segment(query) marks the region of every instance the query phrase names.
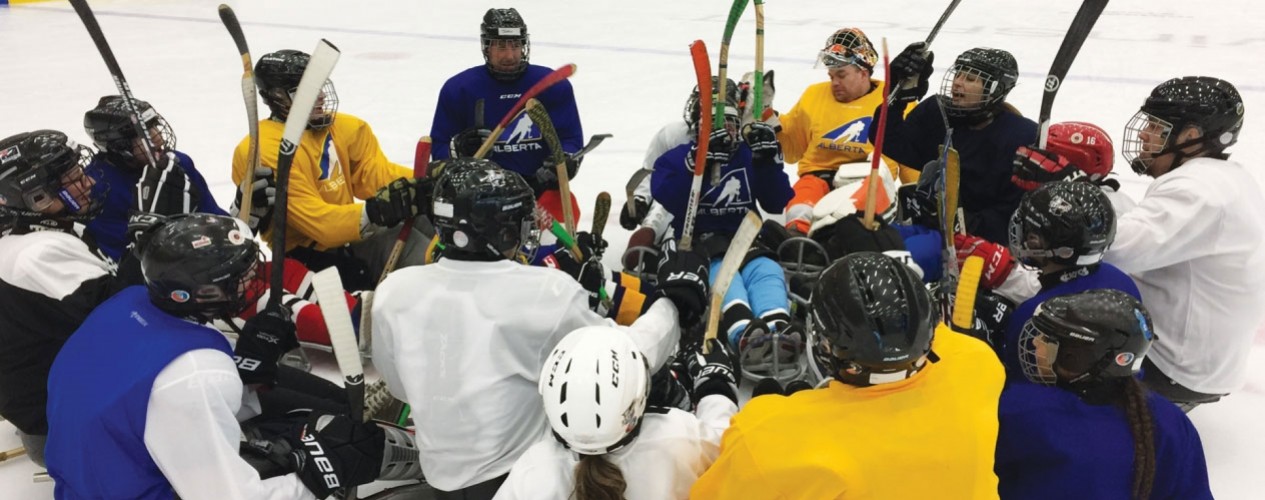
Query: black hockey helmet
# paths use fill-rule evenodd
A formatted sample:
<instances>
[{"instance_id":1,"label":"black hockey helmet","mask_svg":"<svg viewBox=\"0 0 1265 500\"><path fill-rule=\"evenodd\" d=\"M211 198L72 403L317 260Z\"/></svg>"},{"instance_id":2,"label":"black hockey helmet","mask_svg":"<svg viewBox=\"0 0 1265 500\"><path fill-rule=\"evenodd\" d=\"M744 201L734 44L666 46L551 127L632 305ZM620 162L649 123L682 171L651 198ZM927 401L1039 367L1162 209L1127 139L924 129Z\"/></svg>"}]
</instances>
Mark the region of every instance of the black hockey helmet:
<instances>
[{"instance_id":1,"label":"black hockey helmet","mask_svg":"<svg viewBox=\"0 0 1265 500\"><path fill-rule=\"evenodd\" d=\"M9 226L13 217L38 220L47 219L61 219L78 221L89 220L101 206L99 194L93 188L95 182L86 170L91 162L92 154L91 149L76 143L62 132L51 130L38 130L19 134L0 140L0 211L4 212L5 226ZM57 215L46 213L59 199L64 207Z\"/></svg>"},{"instance_id":2,"label":"black hockey helmet","mask_svg":"<svg viewBox=\"0 0 1265 500\"><path fill-rule=\"evenodd\" d=\"M925 366L924 358L930 351L938 314L932 305L930 294L912 270L894 258L875 252L857 252L842 257L824 271L814 287L810 301L808 325L811 363L820 377L832 377L847 384L861 387L906 379Z\"/></svg>"},{"instance_id":3,"label":"black hockey helmet","mask_svg":"<svg viewBox=\"0 0 1265 500\"><path fill-rule=\"evenodd\" d=\"M480 28L481 49L487 69L496 80L505 81L513 81L520 77L526 70L529 63L530 49L530 39L527 26L519 12L514 8L491 8L485 13ZM521 45L521 59L517 68L509 72L499 71L494 68L490 58L490 47L493 42L499 40L518 41Z\"/></svg>"},{"instance_id":4,"label":"black hockey helmet","mask_svg":"<svg viewBox=\"0 0 1265 500\"><path fill-rule=\"evenodd\" d=\"M84 114L84 130L91 138L99 151L112 164L123 167L142 168L147 164L147 159L143 151L139 149L140 142L133 120L133 109L122 96L110 95L102 97L94 108ZM135 98L133 103L140 120L149 133L156 157L176 149L176 137L169 123L147 102Z\"/></svg>"},{"instance_id":5,"label":"black hockey helmet","mask_svg":"<svg viewBox=\"0 0 1265 500\"><path fill-rule=\"evenodd\" d=\"M1236 143L1244 120L1244 103L1237 89L1229 82L1213 77L1194 76L1170 79L1155 88L1140 109L1126 125L1123 155L1137 174L1145 173L1154 157L1171 152L1179 156L1173 162L1174 167L1180 165L1185 157L1202 154L1224 159L1229 156L1223 150ZM1175 145L1175 137L1189 126L1200 129L1201 137ZM1188 154L1179 151L1195 144L1203 145L1197 152ZM1143 141L1142 133L1156 136L1149 141Z\"/></svg>"},{"instance_id":6,"label":"black hockey helmet","mask_svg":"<svg viewBox=\"0 0 1265 500\"><path fill-rule=\"evenodd\" d=\"M1125 379L1136 374L1154 338L1151 318L1143 305L1131 295L1115 289L1097 289L1075 294L1051 298L1040 304L1024 326L1020 339L1020 364L1027 379L1037 383L1059 386L1083 393L1109 381Z\"/></svg>"},{"instance_id":7,"label":"black hockey helmet","mask_svg":"<svg viewBox=\"0 0 1265 500\"><path fill-rule=\"evenodd\" d=\"M488 159L457 158L448 161L436 183L433 198L433 221L444 247L444 256L461 258L465 256L471 260L503 258L506 252L535 244L535 198L532 188L519 174L501 168Z\"/></svg>"},{"instance_id":8,"label":"black hockey helmet","mask_svg":"<svg viewBox=\"0 0 1265 500\"><path fill-rule=\"evenodd\" d=\"M248 226L238 219L226 216L196 213L174 217L151 231L141 251L141 266L151 303L172 315L202 322L217 318L232 317L241 313L248 305L248 298L259 298L267 281L255 277L262 254Z\"/></svg>"},{"instance_id":9,"label":"black hockey helmet","mask_svg":"<svg viewBox=\"0 0 1265 500\"><path fill-rule=\"evenodd\" d=\"M735 128L735 134L740 119L739 110L739 89L734 80L726 78L726 97L725 116L726 126L732 124ZM683 114L684 119L692 133L696 133L700 117L700 98L699 89L696 84L692 90L685 106ZM719 76L712 76L712 88L713 104L719 93Z\"/></svg>"},{"instance_id":10,"label":"black hockey helmet","mask_svg":"<svg viewBox=\"0 0 1265 500\"><path fill-rule=\"evenodd\" d=\"M1044 184L1024 195L1009 224L1009 244L1011 253L1027 265L1039 267L1050 261L1059 264L1075 266L1085 266L1098 263L1114 240L1116 229L1116 217L1110 201L1099 187L1087 182L1059 181Z\"/></svg>"},{"instance_id":11,"label":"black hockey helmet","mask_svg":"<svg viewBox=\"0 0 1265 500\"><path fill-rule=\"evenodd\" d=\"M878 54L868 37L858 28L840 28L826 38L824 48L818 53L818 63L828 68L832 68L850 65L855 65L872 72L878 60Z\"/></svg>"},{"instance_id":12,"label":"black hockey helmet","mask_svg":"<svg viewBox=\"0 0 1265 500\"><path fill-rule=\"evenodd\" d=\"M295 92L310 59L310 55L298 50L286 49L266 54L260 58L254 69L254 77L260 95L271 111L273 119L286 120ZM338 96L331 80L326 80L308 122L309 129L321 129L329 126L334 120L338 105Z\"/></svg>"},{"instance_id":13,"label":"black hockey helmet","mask_svg":"<svg viewBox=\"0 0 1265 500\"><path fill-rule=\"evenodd\" d=\"M951 69L945 73L942 83L939 101L950 121L967 125L975 125L987 121L999 113L1008 94L1015 86L1019 75L1016 61L1012 54L1004 50L982 47L970 49L959 55ZM961 82L958 91L954 91L954 82L961 75L965 83L982 82L982 93L974 94L963 91Z\"/></svg>"}]
</instances>

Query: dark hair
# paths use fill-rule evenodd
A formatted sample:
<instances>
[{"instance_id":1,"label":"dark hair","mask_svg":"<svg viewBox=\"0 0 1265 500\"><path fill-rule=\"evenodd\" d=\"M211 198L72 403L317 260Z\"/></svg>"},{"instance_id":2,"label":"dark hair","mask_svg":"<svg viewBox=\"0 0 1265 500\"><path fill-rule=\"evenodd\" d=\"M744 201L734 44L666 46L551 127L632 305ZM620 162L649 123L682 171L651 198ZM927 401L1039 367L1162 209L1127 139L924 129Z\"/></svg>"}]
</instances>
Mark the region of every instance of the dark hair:
<instances>
[{"instance_id":1,"label":"dark hair","mask_svg":"<svg viewBox=\"0 0 1265 500\"><path fill-rule=\"evenodd\" d=\"M601 455L581 455L581 459L575 468L574 488L571 497L576 500L622 500L627 487L627 483L620 468L608 461Z\"/></svg>"},{"instance_id":2,"label":"dark hair","mask_svg":"<svg viewBox=\"0 0 1265 500\"><path fill-rule=\"evenodd\" d=\"M1147 401L1147 391L1137 379L1130 377L1125 382L1120 396L1117 400L1123 408L1134 442L1133 483L1133 498L1144 500L1150 498L1154 481L1156 462L1154 423Z\"/></svg>"}]
</instances>

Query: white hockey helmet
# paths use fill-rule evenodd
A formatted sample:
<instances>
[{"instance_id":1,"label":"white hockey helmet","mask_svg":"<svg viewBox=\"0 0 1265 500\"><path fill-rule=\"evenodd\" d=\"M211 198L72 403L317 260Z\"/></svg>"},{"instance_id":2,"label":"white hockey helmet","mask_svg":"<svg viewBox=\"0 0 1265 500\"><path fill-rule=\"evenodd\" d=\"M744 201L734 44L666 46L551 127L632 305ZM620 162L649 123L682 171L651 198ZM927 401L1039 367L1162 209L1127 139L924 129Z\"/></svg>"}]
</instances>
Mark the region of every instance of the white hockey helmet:
<instances>
[{"instance_id":1,"label":"white hockey helmet","mask_svg":"<svg viewBox=\"0 0 1265 500\"><path fill-rule=\"evenodd\" d=\"M539 391L543 398L544 408L555 437L574 452L587 455L605 454L624 446L635 436L646 407L650 386L649 363L627 334L612 326L591 326L575 330L561 340L547 359L540 376Z\"/></svg>"}]
</instances>

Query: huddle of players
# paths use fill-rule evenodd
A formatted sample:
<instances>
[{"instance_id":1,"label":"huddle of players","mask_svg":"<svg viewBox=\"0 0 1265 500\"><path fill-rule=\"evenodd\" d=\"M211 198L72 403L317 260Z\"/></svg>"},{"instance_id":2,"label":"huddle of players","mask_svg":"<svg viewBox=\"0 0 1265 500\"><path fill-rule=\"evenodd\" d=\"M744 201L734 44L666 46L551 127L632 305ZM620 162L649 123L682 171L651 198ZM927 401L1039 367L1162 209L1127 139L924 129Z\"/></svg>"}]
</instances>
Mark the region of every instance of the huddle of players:
<instances>
[{"instance_id":1,"label":"huddle of players","mask_svg":"<svg viewBox=\"0 0 1265 500\"><path fill-rule=\"evenodd\" d=\"M984 285L999 291L1040 290L1017 309L1004 336L990 335L1012 375L1008 380L990 346L944 327L922 280L908 265L867 248L849 247L814 282L802 341L821 387L789 396L760 396L737 414L736 367L728 349L751 352L763 338L748 326L763 323L764 333L792 330L781 271L767 268L768 253L754 252L737 280L749 312L734 319L726 308L728 341L708 341L705 355L694 332L707 294L709 252L677 252L670 240L661 250L656 291L645 297L641 316L621 327L589 310L589 292L564 273L512 263L534 240L537 201L550 186L548 176L497 167L500 162L456 157L419 181L384 157L366 123L336 111L337 96L328 82L301 142L290 194L296 233L286 246L313 268L337 265L351 276L376 276L375 260L404 220L423 212L435 227L419 227L412 245L433 229L445 251L436 265L404 268L386 279L374 307L375 361L391 391L417 408L417 444L428 480L444 498L589 497L743 497L864 495L982 497L1091 495L1209 497L1199 438L1182 413L1134 379L1157 330L1128 278L1102 262L1118 218L1100 186L1110 168L1109 138L1088 128L1060 129L1085 157L1026 148L1036 129L1003 102L1017 75L1013 58L995 48L967 51L946 76L940 94L904 110L927 93L932 54L916 44L896 58L890 80L916 83L895 91L885 155L904 166L932 163L948 126L963 159L962 203L970 233L995 236L1002 228L1022 262L1039 269L1036 286L990 238L957 237L959 255L983 254L991 258ZM74 223L98 220L116 191L98 192L90 152L58 132L38 131L0 142L6 234L0 248L14 265L0 276L7 296L31 298L23 315L5 310L4 320L17 323L33 310L67 311L58 339L42 343L47 363L15 376L48 379L47 424L20 428L26 436L50 430L46 449L58 496L198 496L202 492L305 497L376 479L383 469L384 429L322 412L289 421L287 466L298 473L263 479L236 457L240 417L259 412L251 386L277 385L276 359L296 344L289 311L265 309L244 325L235 349L204 323L238 314L262 296L260 257L251 233L261 229L209 214L131 223L133 248L115 270L75 233ZM865 157L867 146L834 147L807 110L743 124L736 104L709 139L708 170L720 176L714 198L699 211L700 240L723 241L733 229L734 199L776 214L794 198L812 206L830 167L805 170L793 189L780 167L800 126L818 146L800 154L843 152ZM1242 170L1224 158L1242 123L1242 103L1228 82L1188 77L1159 86L1131 125L1126 158L1156 178L1190 163L1206 170ZM492 9L484 19L484 64L454 78L482 78L487 86L530 86L526 25L513 9ZM273 117L260 123L267 166L307 56L283 51L262 57L256 73ZM837 103L862 79L875 94L873 49L858 30L839 30L822 52ZM170 175L171 214L214 211L209 192L156 113L147 123L154 143L186 176ZM680 178L692 174L695 142L689 137L654 160L653 202L680 216ZM692 414L651 397L651 378L680 346L680 383L690 389ZM120 143L98 140L99 158L130 177L114 186L134 184L145 161L134 132ZM891 464L925 464L936 480L907 482ZM256 221L267 221L268 172L256 186ZM1190 390L1148 364L1147 385ZM223 457L223 471L192 470L192 455ZM909 204L934 220L934 205L915 195ZM234 157L235 179L247 166L244 142ZM188 422L206 422L204 435L190 439ZM752 359L783 354L777 343ZM109 231L125 246L128 227ZM929 445L894 451L890 442ZM1147 198L1136 209L1154 218ZM1012 197L1018 210L1000 217ZM1103 481L1070 481L1090 474Z\"/></svg>"}]
</instances>

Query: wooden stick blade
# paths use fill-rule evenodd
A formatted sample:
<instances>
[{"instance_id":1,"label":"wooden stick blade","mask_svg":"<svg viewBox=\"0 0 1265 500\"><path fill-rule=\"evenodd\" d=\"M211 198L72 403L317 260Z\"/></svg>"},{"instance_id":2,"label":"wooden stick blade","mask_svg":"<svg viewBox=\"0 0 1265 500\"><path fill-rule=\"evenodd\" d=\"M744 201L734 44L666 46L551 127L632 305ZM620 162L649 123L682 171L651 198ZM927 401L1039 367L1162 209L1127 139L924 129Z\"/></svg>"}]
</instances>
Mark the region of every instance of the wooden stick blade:
<instances>
[{"instance_id":1,"label":"wooden stick blade","mask_svg":"<svg viewBox=\"0 0 1265 500\"><path fill-rule=\"evenodd\" d=\"M711 304L704 339L714 339L718 335L721 312L719 305L746 257L746 254L758 235L762 224L761 218L753 211L748 211L730 242L716 275L712 277L711 296ZM706 341L703 349L708 350Z\"/></svg>"}]
</instances>

